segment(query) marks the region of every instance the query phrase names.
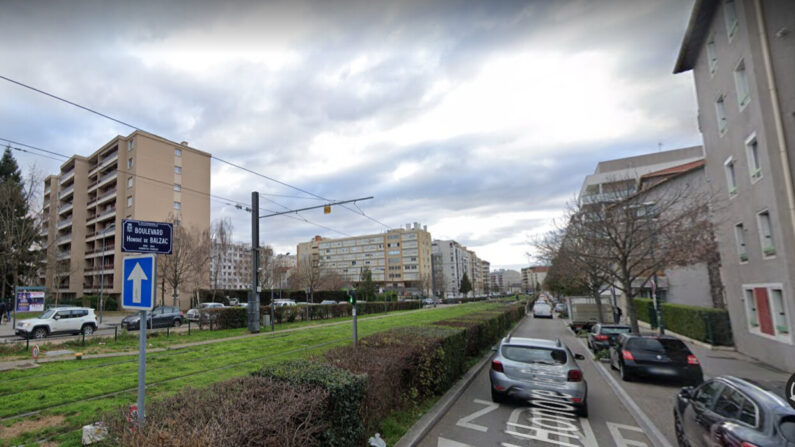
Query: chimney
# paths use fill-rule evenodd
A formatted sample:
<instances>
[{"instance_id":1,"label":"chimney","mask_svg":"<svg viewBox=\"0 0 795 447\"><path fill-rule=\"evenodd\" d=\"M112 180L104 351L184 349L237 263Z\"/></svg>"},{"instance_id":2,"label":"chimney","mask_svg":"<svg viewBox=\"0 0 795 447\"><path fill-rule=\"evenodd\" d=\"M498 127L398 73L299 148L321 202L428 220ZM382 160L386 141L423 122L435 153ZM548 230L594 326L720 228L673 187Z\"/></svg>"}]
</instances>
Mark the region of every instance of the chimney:
<instances>
[{"instance_id":1,"label":"chimney","mask_svg":"<svg viewBox=\"0 0 795 447\"><path fill-rule=\"evenodd\" d=\"M183 146L188 146L188 141L182 141L180 144Z\"/></svg>"}]
</instances>

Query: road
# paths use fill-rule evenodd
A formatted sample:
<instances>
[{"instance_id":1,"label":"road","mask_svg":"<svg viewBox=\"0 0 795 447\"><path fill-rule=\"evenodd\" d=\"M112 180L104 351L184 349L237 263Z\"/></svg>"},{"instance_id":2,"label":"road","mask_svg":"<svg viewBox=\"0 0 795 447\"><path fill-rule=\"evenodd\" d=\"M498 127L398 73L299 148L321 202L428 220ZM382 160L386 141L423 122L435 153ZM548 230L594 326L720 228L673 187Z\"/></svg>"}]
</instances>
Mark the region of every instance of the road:
<instances>
[{"instance_id":1,"label":"road","mask_svg":"<svg viewBox=\"0 0 795 447\"><path fill-rule=\"evenodd\" d=\"M588 383L589 419L572 417L566 422L533 414L533 409L520 403L508 404L495 404L490 400L489 363L478 374L475 379L448 411L419 443L420 447L529 446L598 447L603 446L632 447L649 447L653 445L639 427L629 411L623 406L602 374L596 368L601 367L591 360L591 356L577 338L557 319L551 320L526 317L517 328L513 336L553 339L560 338L575 353L586 354L586 359L578 362ZM670 398L659 404L670 410Z\"/></svg>"}]
</instances>

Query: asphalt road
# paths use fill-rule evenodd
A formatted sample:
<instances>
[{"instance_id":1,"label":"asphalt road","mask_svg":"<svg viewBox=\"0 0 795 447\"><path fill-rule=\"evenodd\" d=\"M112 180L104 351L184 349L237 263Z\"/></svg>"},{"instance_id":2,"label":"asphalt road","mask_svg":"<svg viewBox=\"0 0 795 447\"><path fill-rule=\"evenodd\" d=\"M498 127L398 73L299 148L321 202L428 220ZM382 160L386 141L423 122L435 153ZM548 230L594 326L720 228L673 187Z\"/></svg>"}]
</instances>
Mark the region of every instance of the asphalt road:
<instances>
[{"instance_id":1,"label":"asphalt road","mask_svg":"<svg viewBox=\"0 0 795 447\"><path fill-rule=\"evenodd\" d=\"M591 356L580 342L569 330L565 329L560 320L536 319L527 316L514 332L514 336L552 339L560 338L575 353L586 354L586 360L578 361L588 384L589 419L573 417L564 420L540 416L529 406L521 403L497 404L491 402L488 372L490 366L489 362L450 409L418 444L422 447L530 446L597 447L601 446L634 447L652 447L652 444L614 393L612 388L597 369L598 365L591 360ZM667 397L663 407L671 409Z\"/></svg>"}]
</instances>

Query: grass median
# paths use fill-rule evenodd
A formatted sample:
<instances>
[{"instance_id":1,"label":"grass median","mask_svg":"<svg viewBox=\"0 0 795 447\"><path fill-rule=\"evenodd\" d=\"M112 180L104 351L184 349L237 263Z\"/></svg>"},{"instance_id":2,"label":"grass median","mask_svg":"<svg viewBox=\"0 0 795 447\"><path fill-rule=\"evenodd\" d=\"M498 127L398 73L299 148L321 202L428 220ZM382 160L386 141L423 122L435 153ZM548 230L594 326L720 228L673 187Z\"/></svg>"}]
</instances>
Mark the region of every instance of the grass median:
<instances>
[{"instance_id":1,"label":"grass median","mask_svg":"<svg viewBox=\"0 0 795 447\"><path fill-rule=\"evenodd\" d=\"M79 433L75 431L82 425L96 420L101 413L115 406L135 403L137 381L137 355L110 358L48 363L33 369L3 372L3 379L0 383L0 399L3 403L0 412L5 432L20 421L41 418L55 418L59 423L37 428L11 438L5 438L0 431L0 445L14 445L44 438L63 442L67 445L79 445ZM265 364L310 357L321 353L335 346L351 344L351 328L347 323L329 326L309 327L299 331L280 333L187 347L147 355L147 399L156 399L175 392L187 385L201 387L217 381L245 375ZM359 335L363 337L378 332L400 327L431 324L436 321L501 307L497 304L476 303L414 312L393 312L382 318L362 318L359 322Z\"/></svg>"}]
</instances>

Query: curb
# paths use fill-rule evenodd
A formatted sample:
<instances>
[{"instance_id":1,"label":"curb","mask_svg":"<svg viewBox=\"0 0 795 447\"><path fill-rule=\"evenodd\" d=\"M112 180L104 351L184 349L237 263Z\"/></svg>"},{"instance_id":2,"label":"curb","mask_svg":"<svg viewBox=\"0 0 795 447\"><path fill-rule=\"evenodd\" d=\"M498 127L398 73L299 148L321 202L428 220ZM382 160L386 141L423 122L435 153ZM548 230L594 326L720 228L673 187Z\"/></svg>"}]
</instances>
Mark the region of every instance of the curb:
<instances>
[{"instance_id":1,"label":"curb","mask_svg":"<svg viewBox=\"0 0 795 447\"><path fill-rule=\"evenodd\" d=\"M674 447L660 431L652 421L635 402L618 382L614 378L601 362L597 361L590 355L589 359L600 373L636 422L655 447ZM590 353L585 342L581 338L577 338L580 344Z\"/></svg>"},{"instance_id":2,"label":"curb","mask_svg":"<svg viewBox=\"0 0 795 447\"><path fill-rule=\"evenodd\" d=\"M438 402L419 419L398 441L394 447L413 447L419 444L419 443L462 395L468 386L472 383L479 372L493 357L494 353L490 351L477 364L470 368L458 382L440 398ZM517 322L513 329L508 333L512 333L519 324L524 320L525 316Z\"/></svg>"},{"instance_id":3,"label":"curb","mask_svg":"<svg viewBox=\"0 0 795 447\"><path fill-rule=\"evenodd\" d=\"M707 349L714 351L721 351L736 352L736 347L732 346L726 346L712 345L702 341L696 340L669 330L665 328L666 335L672 335L677 337L687 342L701 347ZM638 321L638 325L643 328L651 330L652 329L651 325L647 323L642 321Z\"/></svg>"}]
</instances>

